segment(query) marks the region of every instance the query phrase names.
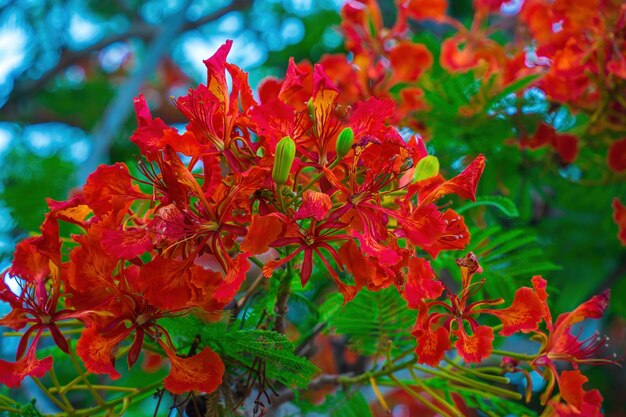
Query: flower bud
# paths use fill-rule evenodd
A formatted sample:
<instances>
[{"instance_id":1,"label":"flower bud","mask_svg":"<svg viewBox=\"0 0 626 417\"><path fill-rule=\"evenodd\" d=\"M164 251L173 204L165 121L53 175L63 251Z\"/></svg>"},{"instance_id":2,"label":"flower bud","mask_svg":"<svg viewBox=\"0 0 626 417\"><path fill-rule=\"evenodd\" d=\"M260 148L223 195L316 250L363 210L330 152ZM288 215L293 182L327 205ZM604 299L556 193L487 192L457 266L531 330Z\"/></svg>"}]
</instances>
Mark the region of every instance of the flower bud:
<instances>
[{"instance_id":1,"label":"flower bud","mask_svg":"<svg viewBox=\"0 0 626 417\"><path fill-rule=\"evenodd\" d=\"M315 107L313 103L313 99L311 98L310 98L307 103L307 109L310 120L314 122L315 120Z\"/></svg>"},{"instance_id":2,"label":"flower bud","mask_svg":"<svg viewBox=\"0 0 626 417\"><path fill-rule=\"evenodd\" d=\"M438 175L440 166L439 163L438 158L432 155L427 155L418 161L414 171L413 177L414 181L420 181L428 179L434 177Z\"/></svg>"},{"instance_id":3,"label":"flower bud","mask_svg":"<svg viewBox=\"0 0 626 417\"><path fill-rule=\"evenodd\" d=\"M350 150L354 142L354 132L352 128L348 127L342 130L339 135L336 142L336 147L337 159L343 158Z\"/></svg>"},{"instance_id":4,"label":"flower bud","mask_svg":"<svg viewBox=\"0 0 626 417\"><path fill-rule=\"evenodd\" d=\"M295 156L296 148L295 142L288 136L286 136L277 143L274 162L272 173L272 177L276 184L281 185L285 184L287 182Z\"/></svg>"}]
</instances>

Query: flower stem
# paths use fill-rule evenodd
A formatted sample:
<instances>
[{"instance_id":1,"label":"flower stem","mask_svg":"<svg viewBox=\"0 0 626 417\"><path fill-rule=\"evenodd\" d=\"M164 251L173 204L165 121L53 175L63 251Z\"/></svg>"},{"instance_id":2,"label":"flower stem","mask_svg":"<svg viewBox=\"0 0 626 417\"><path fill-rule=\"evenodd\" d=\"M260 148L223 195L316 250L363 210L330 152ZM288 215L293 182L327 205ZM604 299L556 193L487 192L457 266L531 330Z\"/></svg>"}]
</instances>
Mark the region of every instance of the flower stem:
<instances>
[{"instance_id":1,"label":"flower stem","mask_svg":"<svg viewBox=\"0 0 626 417\"><path fill-rule=\"evenodd\" d=\"M445 411L437 406L431 402L425 397L404 383L396 377L394 375L390 375L390 378L401 388L408 394L419 401L425 406L435 413L440 415L444 417L453 417Z\"/></svg>"},{"instance_id":2,"label":"flower stem","mask_svg":"<svg viewBox=\"0 0 626 417\"><path fill-rule=\"evenodd\" d=\"M492 354L503 356L507 356L512 358L521 360L526 361L532 361L536 359L538 355L533 355L521 354L519 353L500 350L494 349L492 352Z\"/></svg>"}]
</instances>

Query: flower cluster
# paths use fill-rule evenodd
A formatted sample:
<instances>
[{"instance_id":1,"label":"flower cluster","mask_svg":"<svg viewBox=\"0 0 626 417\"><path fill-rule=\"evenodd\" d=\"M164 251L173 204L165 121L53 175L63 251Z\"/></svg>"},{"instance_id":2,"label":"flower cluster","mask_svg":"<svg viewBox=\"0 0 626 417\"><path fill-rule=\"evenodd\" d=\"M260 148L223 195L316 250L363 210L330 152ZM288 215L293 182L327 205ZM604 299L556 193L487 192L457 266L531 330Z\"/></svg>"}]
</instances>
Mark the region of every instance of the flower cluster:
<instances>
[{"instance_id":1,"label":"flower cluster","mask_svg":"<svg viewBox=\"0 0 626 417\"><path fill-rule=\"evenodd\" d=\"M504 338L518 332L530 333L542 341L541 351L526 358L529 367L542 373L548 381L545 403L557 382L565 403L552 406L576 412L599 404L598 392L582 390L583 377L578 370L558 372L555 362L600 364L611 361L595 358L603 339L595 337L581 341L570 332L571 326L585 318L600 318L609 299L605 292L553 322L546 303L546 281L533 277L533 287L519 288L507 308L494 308L505 299L475 299L483 282L474 279L482 271L477 258L471 253L457 261L462 278L459 292L437 278L430 263L441 251L466 249L471 237L464 218L451 207L450 196L473 200L486 161L482 154L464 162L465 170L447 180L440 172L438 159L428 153L421 137L402 137L394 125L414 109L419 90L404 89L403 99L396 103L388 90L417 78L434 60L426 47L401 40L408 19L444 19L445 2L407 2L393 30L385 30L374 2L348 3L344 8L344 26L355 60L373 71L354 73L345 57L325 57L319 65L289 63L284 79L265 79L255 98L242 69L226 61L232 43L228 41L206 62L208 81L173 102L189 122L183 133L152 116L144 96L134 99L138 126L131 138L140 150L141 158L131 170L126 164L101 165L67 201L51 201L39 236L27 238L17 246L14 261L0 282L0 299L13 308L0 324L23 332L16 353L16 362L0 361L0 382L14 388L27 376L42 377L52 366L52 357L37 358L41 338L47 334L64 353L74 352L60 324L65 321L79 322L83 331L74 349L89 373L120 377L115 361L125 354L130 369L147 347L169 359L170 371L163 384L174 395L190 391L213 392L220 386L227 367L221 357L208 346L185 355L159 319L193 314L210 321L235 304L253 263L269 280L293 271L305 286L316 270L329 277L347 304L364 288L375 291L394 286L418 316L412 333L417 341L417 362L436 366L453 346L467 363L478 363L492 355L495 330ZM452 71L483 65L486 57L499 58L490 42L475 43L479 26L443 42L442 65ZM501 2L477 1L479 16L493 12ZM527 372L514 357L507 365L510 372ZM477 318L489 315L500 323L495 326L482 325ZM551 131L556 149L570 139ZM9 279L19 285L19 291L6 284ZM67 228L76 233L66 237Z\"/></svg>"},{"instance_id":2,"label":"flower cluster","mask_svg":"<svg viewBox=\"0 0 626 417\"><path fill-rule=\"evenodd\" d=\"M397 107L395 123L420 131L428 141L431 136L429 120L436 108L447 103L425 95L442 73L450 75L451 84L457 75L471 73L480 87L468 104L460 105L456 116L472 125L478 117L497 117L490 108L494 97L504 98L512 94L519 98L517 110L510 108L506 112L518 112L512 133L504 142L531 151L543 149L562 165L577 163L588 173L601 160L601 182L619 181L626 170L626 139L624 135L626 104L622 98L626 88L626 60L623 55L626 44L626 7L619 1L581 1L574 7L567 1L536 0L521 2L473 0L474 14L470 27L446 13L450 8L448 0L411 0L396 2L396 19L392 27L385 27L378 3L373 0L350 0L342 8L342 29L351 58L344 55L323 56L322 62L332 80L353 98L382 97L393 100ZM525 114L522 99L531 89L542 96L549 113L540 118ZM438 45L423 41L415 41L416 27L446 34ZM576 126L559 122L558 110L580 117ZM584 149L583 160L578 159Z\"/></svg>"},{"instance_id":3,"label":"flower cluster","mask_svg":"<svg viewBox=\"0 0 626 417\"><path fill-rule=\"evenodd\" d=\"M340 105L340 93L319 65L306 73L291 63L284 80L269 80L262 86L259 103L252 95L245 72L225 60L232 44L227 42L207 61L208 81L174 102L190 122L183 134L151 115L143 95L135 100L138 127L131 138L143 155L134 177L124 163L99 167L87 180L83 189L64 202L49 201L50 210L38 236L19 243L13 264L3 275L16 279L21 288L16 294L2 280L0 298L13 308L0 324L24 331L14 363L2 362L1 382L14 387L27 375L41 376L53 365L50 357L39 360L35 353L43 331L49 331L57 345L67 353L70 348L58 324L67 319L79 320L86 325L75 349L90 372L119 378L113 359L118 349L128 343L127 360L129 368L136 362L147 338L157 343L172 364L170 373L164 387L175 394L190 390L213 391L220 385L225 366L219 356L208 347L192 357L182 357L158 319L193 312L209 317L225 308L236 296L255 255L270 254L262 269L265 277L295 259L300 266L300 280L306 285L315 264L326 270L347 302L362 288L378 289L394 285L409 294L424 251L434 256L442 250L464 248L470 237L461 215L436 205L448 193L473 200L485 159L479 155L462 173L447 181L421 161L432 161L420 139L404 140L388 122L394 116L394 104L377 98ZM72 224L78 232L69 239L60 236L60 224ZM345 283L338 272L346 269L353 277ZM232 88L227 86L226 73L232 80Z\"/></svg>"}]
</instances>

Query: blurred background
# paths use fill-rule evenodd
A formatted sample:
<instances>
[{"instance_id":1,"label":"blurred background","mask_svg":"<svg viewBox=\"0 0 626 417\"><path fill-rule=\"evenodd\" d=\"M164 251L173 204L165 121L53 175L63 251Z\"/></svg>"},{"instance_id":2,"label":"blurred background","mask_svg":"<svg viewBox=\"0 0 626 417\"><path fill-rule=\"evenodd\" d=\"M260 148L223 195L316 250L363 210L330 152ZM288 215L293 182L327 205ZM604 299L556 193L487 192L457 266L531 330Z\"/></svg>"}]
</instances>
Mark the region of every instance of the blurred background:
<instances>
[{"instance_id":1,"label":"blurred background","mask_svg":"<svg viewBox=\"0 0 626 417\"><path fill-rule=\"evenodd\" d=\"M185 123L169 99L206 80L204 61L228 38L235 41L228 59L248 72L253 89L266 76L283 76L289 59L317 61L324 53L344 52L343 39L339 29L341 0L108 0L0 0L0 185L0 269L4 269L11 260L16 242L37 231L46 211L45 198L64 199L73 188L79 186L100 163L135 160L137 149L128 139L135 127L132 99L141 92L146 96L154 116L162 117L168 125ZM522 221L538 251L555 266L548 274L554 287L560 290L553 299L557 312L568 311L605 287L613 290L611 309L601 330L611 335L616 352L625 351L626 283L626 252L615 239L616 227L611 221L610 199L624 188L589 187L584 189L573 182L569 171L560 176L545 178L541 169L533 177L520 171L506 186L519 187L527 204ZM608 416L624 416L626 376L618 367L594 369L592 383L607 397ZM495 147L485 152L492 163L481 186L490 189L499 179L490 169L507 168L510 158L519 163L518 149L504 149L499 157L488 152L501 152ZM462 21L472 21L471 0L451 1L451 12ZM445 158L446 148L458 147L458 141L432 144L440 152L443 167L449 165ZM386 21L392 21L395 7L392 0L379 1ZM0 354L12 351L5 337L0 344ZM505 220L500 226L505 230L514 226ZM9 310L0 304L0 316ZM531 274L525 273L521 280L527 282ZM522 239L518 233L510 239Z\"/></svg>"}]
</instances>

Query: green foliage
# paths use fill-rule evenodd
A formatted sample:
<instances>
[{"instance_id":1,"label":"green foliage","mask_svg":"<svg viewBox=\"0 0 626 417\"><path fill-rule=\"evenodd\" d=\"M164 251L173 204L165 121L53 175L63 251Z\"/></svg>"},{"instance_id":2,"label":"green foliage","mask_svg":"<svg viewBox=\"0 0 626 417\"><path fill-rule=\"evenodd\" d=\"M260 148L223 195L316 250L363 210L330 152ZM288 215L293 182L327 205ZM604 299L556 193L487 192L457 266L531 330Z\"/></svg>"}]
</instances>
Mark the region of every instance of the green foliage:
<instances>
[{"instance_id":1,"label":"green foliage","mask_svg":"<svg viewBox=\"0 0 626 417\"><path fill-rule=\"evenodd\" d=\"M462 397L468 407L477 409L489 416L507 416L532 417L536 417L538 414L534 411L518 402L513 401L495 396L491 396L487 399L479 392L460 389L459 388L458 393Z\"/></svg>"},{"instance_id":2,"label":"green foliage","mask_svg":"<svg viewBox=\"0 0 626 417\"><path fill-rule=\"evenodd\" d=\"M394 287L375 292L364 289L349 303L342 305L342 296L332 296L320 308L322 315L328 322L329 328L335 333L349 336L349 341L352 348L365 355L371 355L375 353L381 353L390 341L394 349L403 350L413 345L415 341L410 334L410 330L417 317L417 312L408 308L406 301L402 298L397 289Z\"/></svg>"},{"instance_id":3,"label":"green foliage","mask_svg":"<svg viewBox=\"0 0 626 417\"><path fill-rule=\"evenodd\" d=\"M46 198L59 199L64 198L68 188L71 185L74 165L57 155L42 158L24 149L14 148L5 158L2 172L0 174L0 180L2 184L2 189L0 193L0 199L9 207L11 215L16 223L16 227L22 231L38 231L39 226L43 221L45 212L47 211Z\"/></svg>"},{"instance_id":4,"label":"green foliage","mask_svg":"<svg viewBox=\"0 0 626 417\"><path fill-rule=\"evenodd\" d=\"M469 203L464 205L456 211L461 214L467 210L474 207L481 206L491 206L496 208L505 216L509 218L515 218L519 217L519 212L517 208L513 202L509 199L505 197L499 196L479 196L476 198L476 202Z\"/></svg>"},{"instance_id":5,"label":"green foliage","mask_svg":"<svg viewBox=\"0 0 626 417\"><path fill-rule=\"evenodd\" d=\"M198 318L189 316L185 317L162 319L161 323L173 337L178 337L189 344L197 335L201 341L200 346L210 346L223 358L245 366L249 368L254 366L255 361L263 361L265 376L271 380L275 380L287 386L305 387L318 369L305 358L300 357L295 354L293 344L283 335L272 330L249 329L240 329L236 320L231 324L224 321L212 322L205 322Z\"/></svg>"},{"instance_id":6,"label":"green foliage","mask_svg":"<svg viewBox=\"0 0 626 417\"><path fill-rule=\"evenodd\" d=\"M560 269L560 267L547 260L544 249L539 245L537 236L530 230L519 229L504 230L497 225L483 230L477 229L471 230L471 237L470 245L465 249L476 254L483 269L482 275L486 280L483 289L489 297L497 298L502 297L506 298L511 296L518 287L529 285L531 276ZM446 268L451 272L458 269L454 264L455 254L442 253L436 261L434 266L435 270Z\"/></svg>"}]
</instances>

